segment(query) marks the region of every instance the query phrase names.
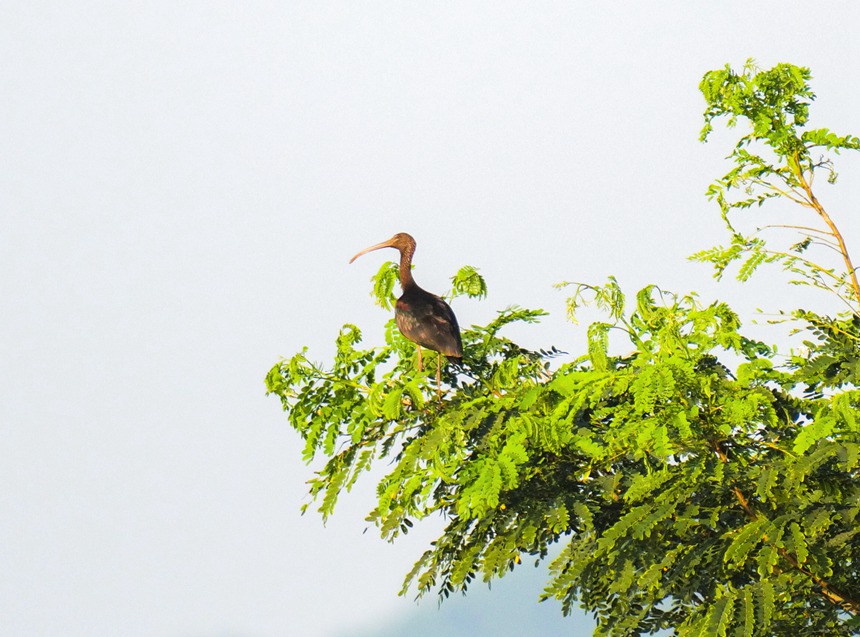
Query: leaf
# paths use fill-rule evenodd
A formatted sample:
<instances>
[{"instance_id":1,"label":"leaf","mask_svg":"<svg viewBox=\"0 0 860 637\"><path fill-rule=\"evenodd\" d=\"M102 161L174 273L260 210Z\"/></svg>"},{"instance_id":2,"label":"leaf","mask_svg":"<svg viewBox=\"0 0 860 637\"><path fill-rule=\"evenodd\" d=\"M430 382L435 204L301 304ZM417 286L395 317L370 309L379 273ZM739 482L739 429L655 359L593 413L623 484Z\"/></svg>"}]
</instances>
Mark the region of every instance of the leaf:
<instances>
[{"instance_id":1,"label":"leaf","mask_svg":"<svg viewBox=\"0 0 860 637\"><path fill-rule=\"evenodd\" d=\"M643 475L636 475L631 482L624 495L624 499L633 505L646 499L653 499L652 495L655 491L662 490L664 486L672 477L672 472L665 468L664 470Z\"/></svg>"},{"instance_id":2,"label":"leaf","mask_svg":"<svg viewBox=\"0 0 860 637\"><path fill-rule=\"evenodd\" d=\"M769 521L765 518L759 518L748 523L737 533L733 536L731 542L723 554L723 562L727 564L731 564L742 566L750 552L761 542L764 530L769 525Z\"/></svg>"},{"instance_id":3,"label":"leaf","mask_svg":"<svg viewBox=\"0 0 860 637\"><path fill-rule=\"evenodd\" d=\"M755 606L752 592L749 587L744 587L739 597L740 603L737 609L738 619L734 634L735 637L753 637L755 626Z\"/></svg>"},{"instance_id":4,"label":"leaf","mask_svg":"<svg viewBox=\"0 0 860 637\"><path fill-rule=\"evenodd\" d=\"M400 416L401 408L401 401L404 388L403 386L396 386L391 389L385 398L382 409L382 414L386 419L395 420Z\"/></svg>"},{"instance_id":5,"label":"leaf","mask_svg":"<svg viewBox=\"0 0 860 637\"><path fill-rule=\"evenodd\" d=\"M736 593L734 591L726 589L719 589L717 599L711 604L711 608L708 615L706 632L699 633L704 637L725 637L732 620Z\"/></svg>"},{"instance_id":6,"label":"leaf","mask_svg":"<svg viewBox=\"0 0 860 637\"><path fill-rule=\"evenodd\" d=\"M393 310L396 299L393 292L395 283L399 282L399 264L390 261L382 264L379 270L371 279L373 283L373 290L371 295L374 299L374 303L387 310Z\"/></svg>"},{"instance_id":7,"label":"leaf","mask_svg":"<svg viewBox=\"0 0 860 637\"><path fill-rule=\"evenodd\" d=\"M693 435L686 412L682 410L675 413L673 417L673 423L678 433L679 438L683 441L691 439Z\"/></svg>"},{"instance_id":8,"label":"leaf","mask_svg":"<svg viewBox=\"0 0 860 637\"><path fill-rule=\"evenodd\" d=\"M594 323L588 327L588 350L590 359L594 369L599 372L607 371L608 359L607 353L608 347L608 331L612 326L604 323Z\"/></svg>"},{"instance_id":9,"label":"leaf","mask_svg":"<svg viewBox=\"0 0 860 637\"><path fill-rule=\"evenodd\" d=\"M464 266L451 278L453 289L453 296L465 295L471 298L481 299L487 297L487 285L485 279L478 273L478 269L472 266Z\"/></svg>"},{"instance_id":10,"label":"leaf","mask_svg":"<svg viewBox=\"0 0 860 637\"><path fill-rule=\"evenodd\" d=\"M669 457L673 451L669 443L668 431L665 425L658 423L654 428L652 436L653 448L653 453L659 458L665 459Z\"/></svg>"},{"instance_id":11,"label":"leaf","mask_svg":"<svg viewBox=\"0 0 860 637\"><path fill-rule=\"evenodd\" d=\"M775 610L774 595L773 584L767 579L763 579L752 587L756 604L756 628L758 633L763 634L769 629Z\"/></svg>"},{"instance_id":12,"label":"leaf","mask_svg":"<svg viewBox=\"0 0 860 637\"><path fill-rule=\"evenodd\" d=\"M772 496L772 491L777 482L779 475L778 471L773 465L769 465L762 468L757 481L756 495L760 498L763 503L768 501Z\"/></svg>"},{"instance_id":13,"label":"leaf","mask_svg":"<svg viewBox=\"0 0 860 637\"><path fill-rule=\"evenodd\" d=\"M779 557L778 549L773 544L766 544L759 552L756 558L757 566L757 570L761 578L770 577L774 572L774 568L778 561Z\"/></svg>"},{"instance_id":14,"label":"leaf","mask_svg":"<svg viewBox=\"0 0 860 637\"><path fill-rule=\"evenodd\" d=\"M800 431L795 440L793 447L793 451L798 454L802 454L819 441L824 438L830 435L836 425L836 421L832 416L821 414L810 423L804 426Z\"/></svg>"},{"instance_id":15,"label":"leaf","mask_svg":"<svg viewBox=\"0 0 860 637\"><path fill-rule=\"evenodd\" d=\"M808 556L808 551L806 539L798 523L792 521L789 527L790 533L787 548L793 555L799 564L804 564Z\"/></svg>"},{"instance_id":16,"label":"leaf","mask_svg":"<svg viewBox=\"0 0 860 637\"><path fill-rule=\"evenodd\" d=\"M602 286L598 286L581 283L563 282L555 285L555 288L574 287L574 294L567 299L567 317L574 324L578 322L578 312L579 308L593 304L608 313L611 318L617 321L622 318L624 311L625 297L615 278L610 276L606 284Z\"/></svg>"}]
</instances>

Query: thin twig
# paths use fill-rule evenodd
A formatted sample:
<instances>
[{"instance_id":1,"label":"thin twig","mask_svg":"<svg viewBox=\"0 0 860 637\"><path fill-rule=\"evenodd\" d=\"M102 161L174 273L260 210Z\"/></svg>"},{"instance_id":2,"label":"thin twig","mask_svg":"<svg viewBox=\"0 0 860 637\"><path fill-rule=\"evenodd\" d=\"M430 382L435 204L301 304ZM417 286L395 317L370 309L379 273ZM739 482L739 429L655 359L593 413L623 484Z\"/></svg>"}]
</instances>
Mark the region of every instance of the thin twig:
<instances>
[{"instance_id":1,"label":"thin twig","mask_svg":"<svg viewBox=\"0 0 860 637\"><path fill-rule=\"evenodd\" d=\"M794 229L808 232L812 232L829 235L833 236L833 233L829 231L806 226L783 224L769 224L761 227L759 230L774 228Z\"/></svg>"}]
</instances>

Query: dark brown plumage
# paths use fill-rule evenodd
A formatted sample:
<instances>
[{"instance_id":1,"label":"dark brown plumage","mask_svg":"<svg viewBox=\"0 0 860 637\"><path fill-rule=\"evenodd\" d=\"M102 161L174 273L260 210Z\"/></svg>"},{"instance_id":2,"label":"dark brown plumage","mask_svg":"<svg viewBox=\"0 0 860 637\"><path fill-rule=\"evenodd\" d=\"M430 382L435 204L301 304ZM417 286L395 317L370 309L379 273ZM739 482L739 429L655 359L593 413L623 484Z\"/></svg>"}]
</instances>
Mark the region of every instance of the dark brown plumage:
<instances>
[{"instance_id":1,"label":"dark brown plumage","mask_svg":"<svg viewBox=\"0 0 860 637\"><path fill-rule=\"evenodd\" d=\"M419 287L412 278L411 263L416 245L414 238L407 233L398 233L388 240L365 249L351 258L350 263L366 253L383 248L390 247L400 251L399 278L403 294L395 304L395 317L398 328L405 337L421 346L441 353L450 359L459 362L462 356L462 344L457 320L450 306L441 298Z\"/></svg>"}]
</instances>

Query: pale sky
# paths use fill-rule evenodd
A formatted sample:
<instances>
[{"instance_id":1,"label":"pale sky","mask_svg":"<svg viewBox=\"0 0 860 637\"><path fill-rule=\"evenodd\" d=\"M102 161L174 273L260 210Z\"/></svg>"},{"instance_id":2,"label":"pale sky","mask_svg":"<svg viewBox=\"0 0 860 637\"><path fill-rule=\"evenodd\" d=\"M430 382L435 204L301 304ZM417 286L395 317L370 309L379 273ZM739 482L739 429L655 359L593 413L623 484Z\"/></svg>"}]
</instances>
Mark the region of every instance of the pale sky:
<instances>
[{"instance_id":1,"label":"pale sky","mask_svg":"<svg viewBox=\"0 0 860 637\"><path fill-rule=\"evenodd\" d=\"M632 296L645 283L726 299L751 320L753 308L791 308L797 292L762 278L748 285L712 283L707 267L685 262L688 254L726 239L716 207L702 196L709 182L724 171L731 136L717 134L707 146L697 141L704 104L696 87L705 71L754 56L764 68L783 60L813 68L813 124L860 135L860 55L855 41L860 9L855 2L496 2L483 3L321 2L5 2L0 10L0 289L4 304L0 358L0 634L20 637L165 636L331 637L380 626L417 611L411 599L396 598L403 577L439 526L431 522L392 547L362 521L373 502L371 482L347 497L326 527L316 514L299 515L311 470L300 461L300 441L274 397L264 397L263 376L276 361L308 344L312 358L326 360L340 324L353 321L365 329L366 343L378 343L388 314L371 304L368 279L393 251L346 264L356 251L405 230L417 237L416 280L439 294L461 264L478 266L490 285L489 299L454 304L462 326L483 322L511 303L552 311L544 325L509 333L529 345L583 351L585 328L563 321L564 294L550 287L563 279L600 283L613 273ZM822 189L824 203L846 228L860 192L860 160L843 156L840 185Z\"/></svg>"}]
</instances>

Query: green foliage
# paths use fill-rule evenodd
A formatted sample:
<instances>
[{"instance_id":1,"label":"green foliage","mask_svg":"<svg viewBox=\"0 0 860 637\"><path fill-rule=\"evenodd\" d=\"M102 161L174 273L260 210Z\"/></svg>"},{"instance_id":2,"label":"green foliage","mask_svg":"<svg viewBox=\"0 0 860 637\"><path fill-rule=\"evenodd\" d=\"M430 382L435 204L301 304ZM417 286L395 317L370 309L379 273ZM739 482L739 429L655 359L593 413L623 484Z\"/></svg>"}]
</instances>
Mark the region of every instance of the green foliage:
<instances>
[{"instance_id":1,"label":"green foliage","mask_svg":"<svg viewBox=\"0 0 860 637\"><path fill-rule=\"evenodd\" d=\"M616 319L622 315L624 310L625 297L615 278L610 276L606 285L597 286L581 283L562 282L554 287L559 288L574 287L574 294L567 299L567 315L569 320L574 323L578 322L577 315L579 308L592 304L609 313L610 317Z\"/></svg>"},{"instance_id":2,"label":"green foliage","mask_svg":"<svg viewBox=\"0 0 860 637\"><path fill-rule=\"evenodd\" d=\"M389 310L393 309L396 298L394 294L394 288L399 279L399 267L397 263L389 261L382 264L376 275L371 279L373 283L373 289L371 295L374 299L375 303L381 307Z\"/></svg>"},{"instance_id":3,"label":"green foliage","mask_svg":"<svg viewBox=\"0 0 860 637\"><path fill-rule=\"evenodd\" d=\"M557 598L566 614L578 604L598 619L597 635L628 636L667 630L681 636L859 635L860 593L860 319L854 311L833 318L802 309L787 314L808 336L803 351L781 358L773 347L743 335L740 318L724 303L701 304L695 294L677 295L649 285L627 299L615 278L602 285L573 284L568 314L575 321L583 305L593 305L605 315L587 328L584 352L559 362L556 348L531 352L502 335L509 324L538 322L545 312L510 306L488 324L463 330L463 366L442 369L442 387L436 388L435 368L418 370L414 347L389 320L383 346L363 348L359 328L345 324L336 339L337 351L329 367L309 361L306 350L276 364L266 377L267 390L281 399L291 424L305 441L304 459L320 466L310 484L311 501L326 519L340 498L375 462L387 471L377 484L377 503L367 517L387 540L394 540L426 516L442 516L446 527L408 573L403 589L446 596L503 575L530 557L539 562L553 553L543 599ZM748 66L740 76L728 68L707 74L701 88L709 104L703 138L716 117L753 122L732 156L745 167L711 191L725 215L765 200L730 203L725 194L746 180L755 187L800 188L805 194L812 146L835 150L856 147L856 137L837 137L822 129L800 133L809 116L808 70L781 64L765 73ZM732 245L698 254L721 274L732 261L742 260L739 276L745 280L763 263L779 263L804 281L827 280L827 287L852 304L850 276L800 257L810 245L803 240L790 255L773 253L765 239L733 233ZM474 268L464 267L453 278L453 296L485 297L487 285ZM390 308L396 269L386 264L374 278L374 297ZM778 163L752 156L747 147L760 142L770 147Z\"/></svg>"},{"instance_id":4,"label":"green foliage","mask_svg":"<svg viewBox=\"0 0 860 637\"><path fill-rule=\"evenodd\" d=\"M818 151L860 150L860 139L852 135L840 136L826 129L802 130L808 122L810 105L815 96L808 84L811 74L809 69L781 63L769 70L759 70L750 59L739 75L729 67L707 73L699 86L708 104L700 140L705 141L713 130L713 123L717 118L726 117L729 128L744 120L749 124L749 132L740 138L729 157L734 167L708 187L707 196L718 203L724 220L732 235L732 244L700 251L690 259L711 263L718 280L733 261L742 261L736 278L745 281L764 263L777 263L794 277L792 283L813 286L836 294L850 303L860 302L860 290L851 261L840 233L811 190L816 173L823 170L829 183L835 183L837 176L831 159L820 155ZM773 249L769 243L754 235L747 236L736 228L733 219L736 213L759 207L771 199L789 200L806 208L817 217L818 225L801 226L791 225L773 226L800 232L802 239L786 249ZM841 269L823 265L804 254L813 245L834 250L843 256Z\"/></svg>"},{"instance_id":5,"label":"green foliage","mask_svg":"<svg viewBox=\"0 0 860 637\"><path fill-rule=\"evenodd\" d=\"M478 269L472 266L463 266L452 279L453 291L452 296L458 296L465 295L471 298L477 298L479 299L487 297L487 286L483 277L478 273Z\"/></svg>"}]
</instances>

